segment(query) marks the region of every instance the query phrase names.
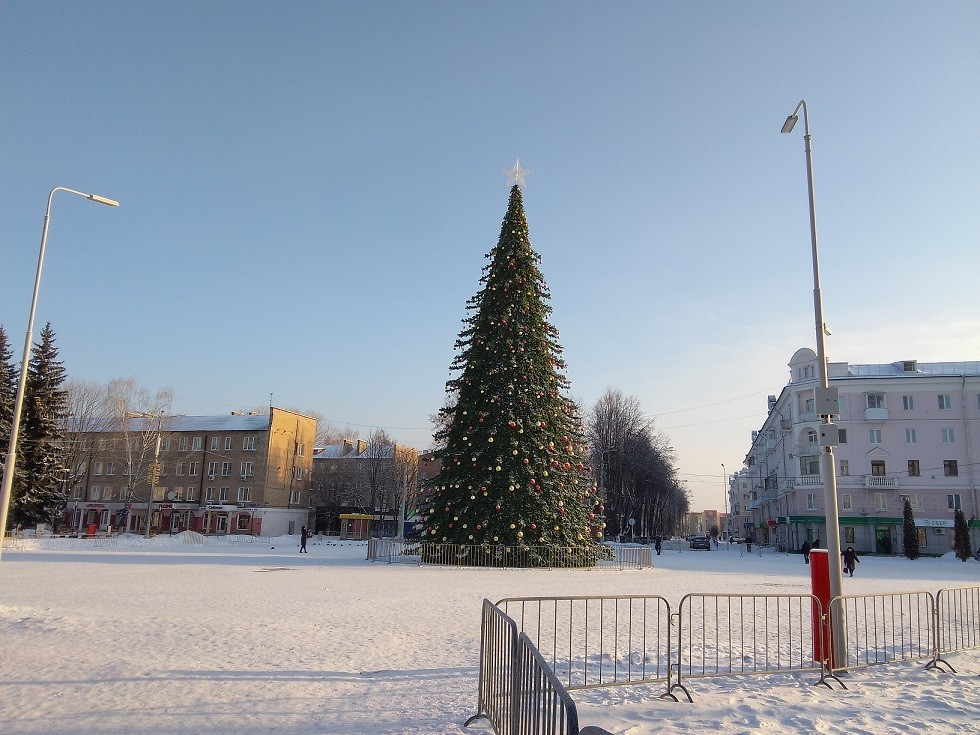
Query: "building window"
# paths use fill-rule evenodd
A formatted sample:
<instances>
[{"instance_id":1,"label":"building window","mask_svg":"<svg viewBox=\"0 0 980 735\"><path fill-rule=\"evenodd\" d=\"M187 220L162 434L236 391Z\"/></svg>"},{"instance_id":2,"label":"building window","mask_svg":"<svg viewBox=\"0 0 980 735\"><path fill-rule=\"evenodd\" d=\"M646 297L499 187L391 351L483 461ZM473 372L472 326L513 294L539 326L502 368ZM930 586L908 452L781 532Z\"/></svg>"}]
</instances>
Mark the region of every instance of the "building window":
<instances>
[{"instance_id":1,"label":"building window","mask_svg":"<svg viewBox=\"0 0 980 735\"><path fill-rule=\"evenodd\" d=\"M806 506L807 510L816 510L815 501L815 493L806 493Z\"/></svg>"},{"instance_id":2,"label":"building window","mask_svg":"<svg viewBox=\"0 0 980 735\"><path fill-rule=\"evenodd\" d=\"M818 443L818 436L816 431L809 429L806 433L806 439L810 451L814 450Z\"/></svg>"},{"instance_id":3,"label":"building window","mask_svg":"<svg viewBox=\"0 0 980 735\"><path fill-rule=\"evenodd\" d=\"M953 428L942 428L942 444L951 444L955 443L954 436L954 432Z\"/></svg>"},{"instance_id":4,"label":"building window","mask_svg":"<svg viewBox=\"0 0 980 735\"><path fill-rule=\"evenodd\" d=\"M951 396L947 394L939 394L938 397L938 404L940 410L951 410Z\"/></svg>"},{"instance_id":5,"label":"building window","mask_svg":"<svg viewBox=\"0 0 980 735\"><path fill-rule=\"evenodd\" d=\"M241 462L241 477L249 477L253 475L253 462Z\"/></svg>"},{"instance_id":6,"label":"building window","mask_svg":"<svg viewBox=\"0 0 980 735\"><path fill-rule=\"evenodd\" d=\"M928 545L926 529L922 528L916 528L917 535L920 548L926 548Z\"/></svg>"},{"instance_id":7,"label":"building window","mask_svg":"<svg viewBox=\"0 0 980 735\"><path fill-rule=\"evenodd\" d=\"M195 461L196 462L188 462L188 476L197 476L199 472L200 468L200 463Z\"/></svg>"},{"instance_id":8,"label":"building window","mask_svg":"<svg viewBox=\"0 0 980 735\"><path fill-rule=\"evenodd\" d=\"M189 450L189 441L188 437L183 437L183 436L179 438L179 451L185 452Z\"/></svg>"},{"instance_id":9,"label":"building window","mask_svg":"<svg viewBox=\"0 0 980 735\"><path fill-rule=\"evenodd\" d=\"M105 474L108 476L114 475L114 463L112 462L107 462L106 465L106 469Z\"/></svg>"},{"instance_id":10,"label":"building window","mask_svg":"<svg viewBox=\"0 0 980 735\"><path fill-rule=\"evenodd\" d=\"M953 511L957 510L961 510L961 501L960 494L948 494L948 509Z\"/></svg>"},{"instance_id":11,"label":"building window","mask_svg":"<svg viewBox=\"0 0 980 735\"><path fill-rule=\"evenodd\" d=\"M885 402L885 393L867 393L866 396L868 409L882 409L886 407Z\"/></svg>"},{"instance_id":12,"label":"building window","mask_svg":"<svg viewBox=\"0 0 980 735\"><path fill-rule=\"evenodd\" d=\"M101 492L101 488L98 486L92 486L90 492L90 500L97 501L95 500L100 500Z\"/></svg>"},{"instance_id":13,"label":"building window","mask_svg":"<svg viewBox=\"0 0 980 735\"><path fill-rule=\"evenodd\" d=\"M850 475L849 468L849 460L841 459L840 462L840 475L845 477Z\"/></svg>"},{"instance_id":14,"label":"building window","mask_svg":"<svg viewBox=\"0 0 980 735\"><path fill-rule=\"evenodd\" d=\"M224 447L225 451L231 451L232 449L232 437L226 437Z\"/></svg>"},{"instance_id":15,"label":"building window","mask_svg":"<svg viewBox=\"0 0 980 735\"><path fill-rule=\"evenodd\" d=\"M187 501L192 502L197 502L197 492L196 488L192 487L186 487L186 497Z\"/></svg>"},{"instance_id":16,"label":"building window","mask_svg":"<svg viewBox=\"0 0 980 735\"><path fill-rule=\"evenodd\" d=\"M220 442L220 437L211 437L211 451L215 451L219 450L221 445Z\"/></svg>"},{"instance_id":17,"label":"building window","mask_svg":"<svg viewBox=\"0 0 980 735\"><path fill-rule=\"evenodd\" d=\"M231 477L231 468L232 462L222 462L221 473L222 477Z\"/></svg>"},{"instance_id":18,"label":"building window","mask_svg":"<svg viewBox=\"0 0 980 735\"><path fill-rule=\"evenodd\" d=\"M904 501L908 501L912 509L918 509L920 506L919 494L903 494L899 496L904 507Z\"/></svg>"},{"instance_id":19,"label":"building window","mask_svg":"<svg viewBox=\"0 0 980 735\"><path fill-rule=\"evenodd\" d=\"M103 466L102 462L98 461L93 464L93 474L99 476L103 475Z\"/></svg>"},{"instance_id":20,"label":"building window","mask_svg":"<svg viewBox=\"0 0 980 735\"><path fill-rule=\"evenodd\" d=\"M295 480L303 480L305 472L303 467L295 467L294 470Z\"/></svg>"},{"instance_id":21,"label":"building window","mask_svg":"<svg viewBox=\"0 0 980 735\"><path fill-rule=\"evenodd\" d=\"M183 488L178 486L179 487L174 487L173 492L173 501L181 501L183 497Z\"/></svg>"},{"instance_id":22,"label":"building window","mask_svg":"<svg viewBox=\"0 0 980 735\"><path fill-rule=\"evenodd\" d=\"M215 487L207 487L205 491L205 499L207 503L213 502L215 498Z\"/></svg>"},{"instance_id":23,"label":"building window","mask_svg":"<svg viewBox=\"0 0 980 735\"><path fill-rule=\"evenodd\" d=\"M918 460L908 460L908 477L916 477L920 476L920 465Z\"/></svg>"},{"instance_id":24,"label":"building window","mask_svg":"<svg viewBox=\"0 0 980 735\"><path fill-rule=\"evenodd\" d=\"M916 434L916 430L913 428L907 428L905 432L906 434L906 444L915 444L917 441Z\"/></svg>"},{"instance_id":25,"label":"building window","mask_svg":"<svg viewBox=\"0 0 980 735\"><path fill-rule=\"evenodd\" d=\"M290 505L299 505L301 501L301 491L297 490L293 490L290 494Z\"/></svg>"},{"instance_id":26,"label":"building window","mask_svg":"<svg viewBox=\"0 0 980 735\"><path fill-rule=\"evenodd\" d=\"M192 444L192 451L201 451L203 447L203 438L198 436L199 437L193 437Z\"/></svg>"},{"instance_id":27,"label":"building window","mask_svg":"<svg viewBox=\"0 0 980 735\"><path fill-rule=\"evenodd\" d=\"M181 462L175 462L175 476L182 476L184 473L184 464Z\"/></svg>"},{"instance_id":28,"label":"building window","mask_svg":"<svg viewBox=\"0 0 980 735\"><path fill-rule=\"evenodd\" d=\"M804 413L811 414L815 413L815 398L806 398L804 402Z\"/></svg>"},{"instance_id":29,"label":"building window","mask_svg":"<svg viewBox=\"0 0 980 735\"><path fill-rule=\"evenodd\" d=\"M871 463L872 476L886 476L886 471L885 462L882 460L873 460Z\"/></svg>"},{"instance_id":30,"label":"building window","mask_svg":"<svg viewBox=\"0 0 980 735\"><path fill-rule=\"evenodd\" d=\"M301 457L305 456L305 443L299 443L298 448L298 455Z\"/></svg>"},{"instance_id":31,"label":"building window","mask_svg":"<svg viewBox=\"0 0 980 735\"><path fill-rule=\"evenodd\" d=\"M838 400L838 409L840 413L839 415L843 415L843 414L846 409L846 395L839 395Z\"/></svg>"},{"instance_id":32,"label":"building window","mask_svg":"<svg viewBox=\"0 0 980 735\"><path fill-rule=\"evenodd\" d=\"M914 400L912 395L904 395L903 398L903 410L909 411L914 410Z\"/></svg>"},{"instance_id":33,"label":"building window","mask_svg":"<svg viewBox=\"0 0 980 735\"><path fill-rule=\"evenodd\" d=\"M804 455L799 458L800 462L800 473L804 476L816 476L820 474L819 461L819 455Z\"/></svg>"},{"instance_id":34,"label":"building window","mask_svg":"<svg viewBox=\"0 0 980 735\"><path fill-rule=\"evenodd\" d=\"M953 476L958 476L958 467L957 460L944 460L943 464L944 468L944 475L948 477Z\"/></svg>"},{"instance_id":35,"label":"building window","mask_svg":"<svg viewBox=\"0 0 980 735\"><path fill-rule=\"evenodd\" d=\"M852 510L852 494L842 494L842 510L848 511Z\"/></svg>"},{"instance_id":36,"label":"building window","mask_svg":"<svg viewBox=\"0 0 980 735\"><path fill-rule=\"evenodd\" d=\"M838 432L839 436L839 444L847 444L847 430L843 428L839 428Z\"/></svg>"},{"instance_id":37,"label":"building window","mask_svg":"<svg viewBox=\"0 0 980 735\"><path fill-rule=\"evenodd\" d=\"M73 500L81 500L82 498L83 489L81 486L77 486L74 490Z\"/></svg>"},{"instance_id":38,"label":"building window","mask_svg":"<svg viewBox=\"0 0 980 735\"><path fill-rule=\"evenodd\" d=\"M218 469L218 462L209 462L207 471L208 477L212 479L216 477Z\"/></svg>"},{"instance_id":39,"label":"building window","mask_svg":"<svg viewBox=\"0 0 980 735\"><path fill-rule=\"evenodd\" d=\"M250 501L250 488L246 487L238 487L238 502L241 503Z\"/></svg>"},{"instance_id":40,"label":"building window","mask_svg":"<svg viewBox=\"0 0 980 735\"><path fill-rule=\"evenodd\" d=\"M243 451L256 451L256 437L252 436L250 437L244 437L243 442Z\"/></svg>"},{"instance_id":41,"label":"building window","mask_svg":"<svg viewBox=\"0 0 980 735\"><path fill-rule=\"evenodd\" d=\"M882 492L875 493L876 510L881 511L887 510L887 497L886 493Z\"/></svg>"},{"instance_id":42,"label":"building window","mask_svg":"<svg viewBox=\"0 0 980 735\"><path fill-rule=\"evenodd\" d=\"M223 504L228 502L229 494L229 487L221 487L219 490L219 502Z\"/></svg>"},{"instance_id":43,"label":"building window","mask_svg":"<svg viewBox=\"0 0 980 735\"><path fill-rule=\"evenodd\" d=\"M869 442L872 444L882 444L882 429L869 429Z\"/></svg>"},{"instance_id":44,"label":"building window","mask_svg":"<svg viewBox=\"0 0 980 735\"><path fill-rule=\"evenodd\" d=\"M855 543L855 531L854 527L844 527L845 537L845 543L850 544Z\"/></svg>"},{"instance_id":45,"label":"building window","mask_svg":"<svg viewBox=\"0 0 980 735\"><path fill-rule=\"evenodd\" d=\"M250 518L249 514L239 514L237 520L237 530L241 532L249 530Z\"/></svg>"}]
</instances>

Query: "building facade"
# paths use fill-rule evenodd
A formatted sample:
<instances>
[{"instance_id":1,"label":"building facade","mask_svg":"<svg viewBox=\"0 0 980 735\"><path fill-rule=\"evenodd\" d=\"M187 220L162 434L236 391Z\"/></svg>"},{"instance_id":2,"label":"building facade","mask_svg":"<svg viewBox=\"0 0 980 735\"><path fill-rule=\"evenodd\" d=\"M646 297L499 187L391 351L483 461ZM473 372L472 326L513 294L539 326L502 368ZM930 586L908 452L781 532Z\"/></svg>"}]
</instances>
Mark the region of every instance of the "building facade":
<instances>
[{"instance_id":1,"label":"building facade","mask_svg":"<svg viewBox=\"0 0 980 735\"><path fill-rule=\"evenodd\" d=\"M73 445L74 467L70 480L65 525L80 532L146 532L148 518L150 533L177 533L187 529L213 535L235 534L280 535L296 533L308 522L316 419L272 406L267 415L185 416L142 418L72 427L67 438Z\"/></svg>"},{"instance_id":2,"label":"building facade","mask_svg":"<svg viewBox=\"0 0 980 735\"><path fill-rule=\"evenodd\" d=\"M354 439L317 447L313 459L313 480L312 484L314 515L313 530L330 535L343 535L343 515L367 516L371 517L370 534L376 536L396 536L404 532L398 521L403 511L409 518L413 513L419 485L419 455L416 449L387 441L376 443Z\"/></svg>"},{"instance_id":3,"label":"building facade","mask_svg":"<svg viewBox=\"0 0 980 735\"><path fill-rule=\"evenodd\" d=\"M828 362L829 384L839 390L839 414L832 418L840 430L840 443L834 448L841 544L866 553L901 554L904 499L910 500L922 554L943 554L952 548L954 511L959 508L969 520L972 549L980 543L980 512L977 487L980 450L980 362L921 363L909 360L885 364L854 365ZM818 435L821 419L815 411L815 389L818 385L817 357L811 349L798 349L790 361L791 379L778 396L769 396L768 415L760 430L754 431L743 469L732 476L730 496L739 527L754 535L758 542L790 550L798 550L803 542L826 538L824 492Z\"/></svg>"}]
</instances>

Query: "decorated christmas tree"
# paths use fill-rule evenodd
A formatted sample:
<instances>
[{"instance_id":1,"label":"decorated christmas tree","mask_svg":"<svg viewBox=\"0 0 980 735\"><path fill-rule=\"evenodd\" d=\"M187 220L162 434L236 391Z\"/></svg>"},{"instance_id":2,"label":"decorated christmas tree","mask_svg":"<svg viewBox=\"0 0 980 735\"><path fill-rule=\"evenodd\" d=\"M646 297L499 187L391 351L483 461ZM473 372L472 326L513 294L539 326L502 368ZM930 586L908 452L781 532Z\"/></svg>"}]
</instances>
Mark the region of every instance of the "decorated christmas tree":
<instances>
[{"instance_id":1,"label":"decorated christmas tree","mask_svg":"<svg viewBox=\"0 0 980 735\"><path fill-rule=\"evenodd\" d=\"M445 544L559 547L572 551L568 564L588 563L599 553L602 531L596 486L584 460L586 455L578 408L567 396L568 384L557 331L550 323L549 291L538 266L540 258L531 247L520 188L516 183L511 189L509 203L497 246L488 254L477 294L467 302L468 315L455 346L459 352L451 365L455 376L447 384L448 404L440 411L440 430L435 434L442 471L430 483L429 501L423 509L422 533L426 541ZM521 182L519 163L511 174Z\"/></svg>"}]
</instances>

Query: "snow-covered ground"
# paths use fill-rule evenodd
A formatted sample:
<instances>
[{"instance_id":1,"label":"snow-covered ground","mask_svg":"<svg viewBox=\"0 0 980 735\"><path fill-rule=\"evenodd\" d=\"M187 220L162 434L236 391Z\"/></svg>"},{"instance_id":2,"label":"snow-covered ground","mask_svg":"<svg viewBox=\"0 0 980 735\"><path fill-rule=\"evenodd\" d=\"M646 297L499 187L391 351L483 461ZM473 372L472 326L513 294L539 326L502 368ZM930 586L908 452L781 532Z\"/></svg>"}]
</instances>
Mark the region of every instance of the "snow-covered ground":
<instances>
[{"instance_id":1,"label":"snow-covered ground","mask_svg":"<svg viewBox=\"0 0 980 735\"><path fill-rule=\"evenodd\" d=\"M657 594L676 604L686 593L797 594L809 592L808 569L799 555L744 555L738 547L709 552L664 552L649 570L620 572L425 568L367 562L365 543L310 545L309 554L299 555L297 539L275 539L269 544L237 544L209 539L205 545L183 545L170 537L146 541L136 536L114 547L93 548L90 541L41 539L4 552L0 567L0 728L4 734L198 733L384 735L486 732L485 723L466 731L461 725L475 710L481 601L517 596L595 594ZM980 715L980 649L949 656L958 673L925 672L922 660L874 666L846 674L848 691L812 686L813 676L773 675L696 680L693 703L659 700L662 687L634 686L573 692L582 725L599 725L618 735L644 735L715 731L731 735L756 732L943 733L977 732ZM980 584L980 564L949 557L939 559L863 558L855 578L844 578L845 594L872 594Z\"/></svg>"}]
</instances>

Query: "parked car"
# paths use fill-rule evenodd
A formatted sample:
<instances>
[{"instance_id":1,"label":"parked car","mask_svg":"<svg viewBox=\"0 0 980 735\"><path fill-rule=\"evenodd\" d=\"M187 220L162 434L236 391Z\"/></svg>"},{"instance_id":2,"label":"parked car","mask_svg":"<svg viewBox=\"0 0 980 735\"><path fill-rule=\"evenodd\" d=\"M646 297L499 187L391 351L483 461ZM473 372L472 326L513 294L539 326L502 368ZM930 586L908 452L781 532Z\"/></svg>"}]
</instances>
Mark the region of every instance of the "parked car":
<instances>
[{"instance_id":1,"label":"parked car","mask_svg":"<svg viewBox=\"0 0 980 735\"><path fill-rule=\"evenodd\" d=\"M690 541L690 548L693 550L711 550L711 545L710 540L708 536L693 536Z\"/></svg>"}]
</instances>

